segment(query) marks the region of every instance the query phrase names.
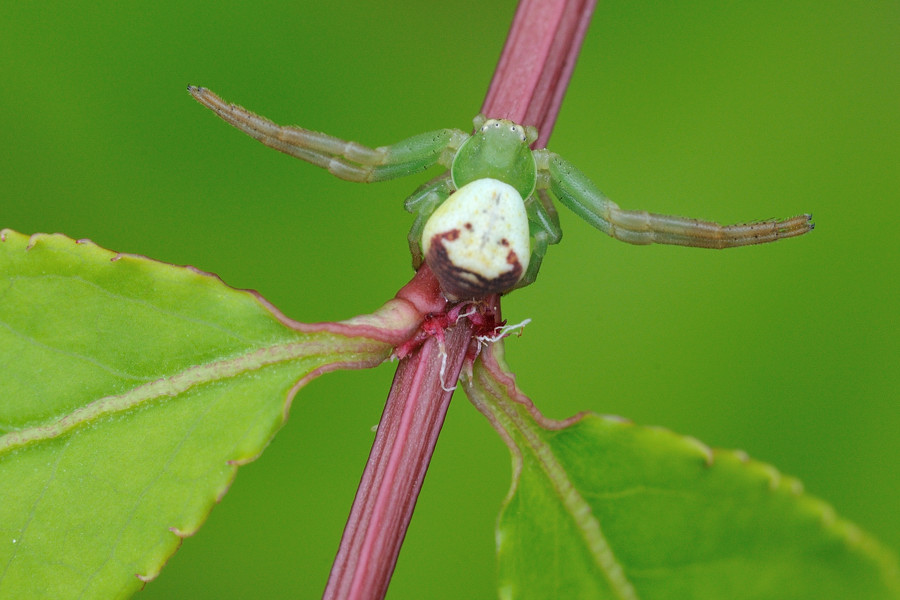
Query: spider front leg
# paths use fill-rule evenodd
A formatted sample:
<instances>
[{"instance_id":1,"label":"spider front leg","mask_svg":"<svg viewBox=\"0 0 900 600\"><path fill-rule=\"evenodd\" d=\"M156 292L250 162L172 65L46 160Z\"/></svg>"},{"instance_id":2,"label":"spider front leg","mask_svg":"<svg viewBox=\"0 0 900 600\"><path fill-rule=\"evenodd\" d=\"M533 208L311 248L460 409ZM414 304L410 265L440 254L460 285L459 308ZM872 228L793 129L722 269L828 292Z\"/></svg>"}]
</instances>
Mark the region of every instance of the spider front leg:
<instances>
[{"instance_id":1,"label":"spider front leg","mask_svg":"<svg viewBox=\"0 0 900 600\"><path fill-rule=\"evenodd\" d=\"M439 163L449 168L456 150L469 135L458 129L444 129L414 136L398 143L373 149L351 141L347 141L325 134L297 127L278 125L237 105L228 103L206 88L189 86L188 90L196 100L213 111L225 121L266 145L280 151L326 169L339 178L356 182L371 182L387 180L412 174Z\"/></svg>"},{"instance_id":2,"label":"spider front leg","mask_svg":"<svg viewBox=\"0 0 900 600\"><path fill-rule=\"evenodd\" d=\"M417 271L424 261L424 256L422 246L422 234L426 223L434 212L450 195L454 190L451 175L448 171L422 185L405 200L405 207L407 211L416 215L412 226L408 234L408 241L413 263L413 268Z\"/></svg>"},{"instance_id":3,"label":"spider front leg","mask_svg":"<svg viewBox=\"0 0 900 600\"><path fill-rule=\"evenodd\" d=\"M543 259L549 245L560 243L562 232L556 210L545 189L539 189L524 201L529 225L531 254L528 269L516 285L514 289L527 286L535 281Z\"/></svg>"},{"instance_id":4,"label":"spider front leg","mask_svg":"<svg viewBox=\"0 0 900 600\"><path fill-rule=\"evenodd\" d=\"M535 155L543 184L551 189L556 197L566 206L589 223L614 238L634 244L647 244L656 243L719 249L770 242L803 234L813 229L811 215L806 214L782 220L772 220L724 226L716 223L681 217L655 214L644 211L626 211L604 196L590 180L573 165L556 154L545 150L538 150Z\"/></svg>"}]
</instances>

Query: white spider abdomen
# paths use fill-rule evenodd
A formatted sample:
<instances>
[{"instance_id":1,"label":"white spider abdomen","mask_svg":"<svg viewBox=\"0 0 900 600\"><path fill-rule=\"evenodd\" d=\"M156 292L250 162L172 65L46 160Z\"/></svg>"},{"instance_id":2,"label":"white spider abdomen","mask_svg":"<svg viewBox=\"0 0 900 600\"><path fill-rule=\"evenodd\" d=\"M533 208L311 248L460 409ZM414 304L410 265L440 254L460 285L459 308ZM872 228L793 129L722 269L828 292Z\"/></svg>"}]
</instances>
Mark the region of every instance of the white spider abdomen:
<instances>
[{"instance_id":1,"label":"white spider abdomen","mask_svg":"<svg viewBox=\"0 0 900 600\"><path fill-rule=\"evenodd\" d=\"M468 183L452 194L430 217L423 230L422 246L425 260L437 277L444 293L451 300L481 298L511 289L527 270L530 257L529 227L524 202L516 189L500 180L485 178Z\"/></svg>"}]
</instances>

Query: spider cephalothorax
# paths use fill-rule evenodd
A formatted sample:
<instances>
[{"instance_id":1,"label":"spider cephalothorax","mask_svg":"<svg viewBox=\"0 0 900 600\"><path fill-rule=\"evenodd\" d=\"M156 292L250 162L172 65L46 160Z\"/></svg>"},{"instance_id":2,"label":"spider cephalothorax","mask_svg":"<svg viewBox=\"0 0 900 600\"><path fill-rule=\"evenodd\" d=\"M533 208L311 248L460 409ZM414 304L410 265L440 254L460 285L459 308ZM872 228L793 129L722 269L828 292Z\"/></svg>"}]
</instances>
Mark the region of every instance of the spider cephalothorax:
<instances>
[{"instance_id":1,"label":"spider cephalothorax","mask_svg":"<svg viewBox=\"0 0 900 600\"><path fill-rule=\"evenodd\" d=\"M457 129L443 129L415 136L390 146L371 148L298 127L283 127L220 98L207 89L190 86L188 91L200 102L217 113L221 118L268 146L327 169L336 176L349 181L374 182L417 173L437 164L449 170L420 187L405 202L406 209L416 215L408 239L415 269L426 261L440 281L444 294L453 301L480 298L527 285L535 280L547 247L561 239L558 217L548 192L582 218L611 237L634 244L658 243L711 248L724 248L763 243L800 235L813 229L810 215L725 226L707 221L620 209L572 164L549 150L529 148L537 138L537 130L508 121L475 117L475 131L471 135Z\"/></svg>"}]
</instances>

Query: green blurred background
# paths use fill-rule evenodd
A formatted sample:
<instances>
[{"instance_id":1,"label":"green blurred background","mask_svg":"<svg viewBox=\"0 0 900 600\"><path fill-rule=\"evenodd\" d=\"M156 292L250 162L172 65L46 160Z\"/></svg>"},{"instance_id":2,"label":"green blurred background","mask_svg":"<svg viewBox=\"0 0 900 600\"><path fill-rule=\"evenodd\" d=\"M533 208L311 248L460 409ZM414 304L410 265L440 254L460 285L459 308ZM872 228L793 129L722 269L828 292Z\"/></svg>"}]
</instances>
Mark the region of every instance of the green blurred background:
<instances>
[{"instance_id":1,"label":"green blurred background","mask_svg":"<svg viewBox=\"0 0 900 600\"><path fill-rule=\"evenodd\" d=\"M774 245L720 252L668 247L635 247L610 240L563 212L564 240L549 253L537 284L504 300L505 316L512 322L532 318L522 337L508 341L508 359L522 386L548 416L561 418L587 408L673 429L719 447L737 447L802 479L808 488L895 549L900 548L900 440L897 223L900 218L900 2L600 2L549 146L577 164L622 206L729 222L813 212L818 228L811 236ZM0 128L4 148L0 179L0 225L24 232L61 232L114 249L213 271L234 287L254 287L291 317L306 321L342 319L375 309L412 276L405 236L411 220L401 200L425 178L366 185L351 184L260 145L225 125L187 96L185 85L200 84L271 118L379 146L440 126L467 128L482 102L516 2L292 1L3 3L0 9ZM328 375L301 392L287 425L259 461L242 469L229 494L144 593L144 598L317 597L322 591L394 369L388 364L377 370ZM509 483L509 453L483 418L459 395L453 403L391 586L391 598L494 598L493 524Z\"/></svg>"}]
</instances>

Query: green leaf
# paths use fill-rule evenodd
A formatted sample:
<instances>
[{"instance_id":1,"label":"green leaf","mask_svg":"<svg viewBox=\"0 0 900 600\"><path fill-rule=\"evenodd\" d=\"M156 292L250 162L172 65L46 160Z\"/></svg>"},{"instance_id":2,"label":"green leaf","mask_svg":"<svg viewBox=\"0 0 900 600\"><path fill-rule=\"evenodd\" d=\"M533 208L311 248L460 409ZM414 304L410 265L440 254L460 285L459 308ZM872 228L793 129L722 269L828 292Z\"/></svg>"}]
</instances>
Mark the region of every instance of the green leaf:
<instances>
[{"instance_id":1,"label":"green leaf","mask_svg":"<svg viewBox=\"0 0 900 600\"><path fill-rule=\"evenodd\" d=\"M305 325L289 321L254 293L229 288L213 275L102 249L58 235L25 236L5 229L0 236L0 598L122 597L131 594L157 573L185 536L194 533L229 487L238 466L256 458L284 423L294 392L308 380L327 370L376 366L391 354L393 345L418 325L417 317L402 301L391 301L374 315L340 323Z\"/></svg>"},{"instance_id":2,"label":"green leaf","mask_svg":"<svg viewBox=\"0 0 900 600\"><path fill-rule=\"evenodd\" d=\"M517 387L503 361L499 343L476 360L464 384L471 399L505 438L513 453L514 479L497 527L500 598L771 599L900 598L900 576L895 558L853 525L837 517L826 503L803 494L800 483L738 452L711 450L697 441L659 428L640 427L619 419L583 414L562 422L545 419Z\"/></svg>"}]
</instances>

